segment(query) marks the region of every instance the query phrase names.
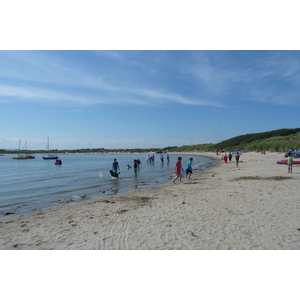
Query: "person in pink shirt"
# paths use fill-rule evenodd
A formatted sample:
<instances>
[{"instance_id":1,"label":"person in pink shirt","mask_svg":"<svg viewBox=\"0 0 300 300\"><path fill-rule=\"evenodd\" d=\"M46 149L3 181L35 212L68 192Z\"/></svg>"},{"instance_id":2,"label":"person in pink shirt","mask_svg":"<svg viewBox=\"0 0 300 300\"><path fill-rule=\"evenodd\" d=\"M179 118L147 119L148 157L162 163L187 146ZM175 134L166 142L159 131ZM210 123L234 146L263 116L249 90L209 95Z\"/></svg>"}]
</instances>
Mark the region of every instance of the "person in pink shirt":
<instances>
[{"instance_id":1,"label":"person in pink shirt","mask_svg":"<svg viewBox=\"0 0 300 300\"><path fill-rule=\"evenodd\" d=\"M184 170L182 167L182 158L180 157L178 157L178 161L176 163L174 168L174 172L176 176L173 180L174 185L175 183L175 182L178 178L180 179L180 183L182 183L182 177L181 170L185 171Z\"/></svg>"}]
</instances>

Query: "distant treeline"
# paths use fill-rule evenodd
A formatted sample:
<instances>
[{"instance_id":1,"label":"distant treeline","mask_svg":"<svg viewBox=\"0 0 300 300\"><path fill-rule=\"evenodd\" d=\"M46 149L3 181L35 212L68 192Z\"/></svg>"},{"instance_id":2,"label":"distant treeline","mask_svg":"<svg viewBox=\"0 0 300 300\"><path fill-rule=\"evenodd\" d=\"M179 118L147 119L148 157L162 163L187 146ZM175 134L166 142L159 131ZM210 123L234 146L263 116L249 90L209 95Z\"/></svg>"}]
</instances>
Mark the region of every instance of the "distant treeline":
<instances>
[{"instance_id":1,"label":"distant treeline","mask_svg":"<svg viewBox=\"0 0 300 300\"><path fill-rule=\"evenodd\" d=\"M268 151L287 151L291 149L300 149L300 128L296 128L294 129L282 129L259 133L246 134L231 138L216 144L208 144L188 145L179 147L175 146L170 146L163 148L146 148L124 149L108 149L102 148L67 150L52 150L51 153L106 153L110 152L131 153L158 152L156 151L171 152L202 151L206 152L209 151L219 151L223 150L228 151L242 150L259 151L262 149ZM7 151L3 149L0 149L0 153L3 154L16 153L16 151ZM43 153L46 151L40 150L32 151L27 150L26 153Z\"/></svg>"}]
</instances>

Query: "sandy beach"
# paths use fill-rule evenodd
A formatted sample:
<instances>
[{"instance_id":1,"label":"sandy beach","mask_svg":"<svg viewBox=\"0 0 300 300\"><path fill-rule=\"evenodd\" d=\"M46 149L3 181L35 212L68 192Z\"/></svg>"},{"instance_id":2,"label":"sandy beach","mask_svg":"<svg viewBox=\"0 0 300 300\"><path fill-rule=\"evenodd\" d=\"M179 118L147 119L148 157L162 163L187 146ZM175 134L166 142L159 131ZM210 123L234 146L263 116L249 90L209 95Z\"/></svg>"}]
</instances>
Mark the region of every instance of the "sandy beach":
<instances>
[{"instance_id":1,"label":"sandy beach","mask_svg":"<svg viewBox=\"0 0 300 300\"><path fill-rule=\"evenodd\" d=\"M270 153L264 154L249 152L242 154L240 166L236 167L234 159L229 164L222 163L201 173L194 173L191 180L184 180L182 184L173 184L170 176L170 182L152 187L118 194L90 202L83 202L20 216L6 216L0 219L0 249L62 249L137 250L196 250L200 249L211 250L224 249L249 250L300 249L300 199L299 192L300 166L293 165L293 174L287 174L287 166L276 164L276 161L283 159L283 153ZM217 159L222 157L213 153L202 154Z\"/></svg>"}]
</instances>

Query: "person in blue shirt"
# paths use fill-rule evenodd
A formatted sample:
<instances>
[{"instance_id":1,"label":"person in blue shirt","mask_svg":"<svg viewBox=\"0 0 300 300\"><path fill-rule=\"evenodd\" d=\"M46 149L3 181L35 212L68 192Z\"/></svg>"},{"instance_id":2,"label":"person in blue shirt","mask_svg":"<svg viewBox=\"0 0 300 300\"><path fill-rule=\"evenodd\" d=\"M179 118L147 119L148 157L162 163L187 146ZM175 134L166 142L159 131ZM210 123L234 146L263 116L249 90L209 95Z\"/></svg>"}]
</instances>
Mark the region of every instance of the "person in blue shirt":
<instances>
[{"instance_id":1,"label":"person in blue shirt","mask_svg":"<svg viewBox=\"0 0 300 300\"><path fill-rule=\"evenodd\" d=\"M193 158L190 158L188 163L187 164L185 170L186 168L186 179L191 179L191 175L193 170L192 166Z\"/></svg>"},{"instance_id":2,"label":"person in blue shirt","mask_svg":"<svg viewBox=\"0 0 300 300\"><path fill-rule=\"evenodd\" d=\"M120 172L120 168L118 163L116 159L114 159L114 161L112 165L112 168L114 173L118 173L118 169Z\"/></svg>"}]
</instances>

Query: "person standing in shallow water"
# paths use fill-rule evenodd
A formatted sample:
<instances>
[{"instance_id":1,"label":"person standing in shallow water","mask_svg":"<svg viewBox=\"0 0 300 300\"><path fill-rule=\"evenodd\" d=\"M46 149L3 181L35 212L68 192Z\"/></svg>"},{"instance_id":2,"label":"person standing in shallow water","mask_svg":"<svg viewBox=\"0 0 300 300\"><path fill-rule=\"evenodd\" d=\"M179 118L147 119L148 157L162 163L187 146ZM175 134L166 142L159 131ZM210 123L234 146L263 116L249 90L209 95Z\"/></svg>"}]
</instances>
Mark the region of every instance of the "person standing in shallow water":
<instances>
[{"instance_id":1,"label":"person standing in shallow water","mask_svg":"<svg viewBox=\"0 0 300 300\"><path fill-rule=\"evenodd\" d=\"M112 168L114 173L118 173L118 169L120 172L120 168L118 163L116 159L114 159L114 161L112 165Z\"/></svg>"},{"instance_id":2,"label":"person standing in shallow water","mask_svg":"<svg viewBox=\"0 0 300 300\"><path fill-rule=\"evenodd\" d=\"M176 176L173 180L174 185L175 183L175 182L178 178L180 179L180 183L182 183L182 177L181 170L185 171L184 170L182 167L182 157L178 157L178 159L176 163L174 168L174 172Z\"/></svg>"},{"instance_id":3,"label":"person standing in shallow water","mask_svg":"<svg viewBox=\"0 0 300 300\"><path fill-rule=\"evenodd\" d=\"M133 166L134 170L134 175L137 176L137 170L138 164L137 160L134 160L134 168Z\"/></svg>"}]
</instances>

